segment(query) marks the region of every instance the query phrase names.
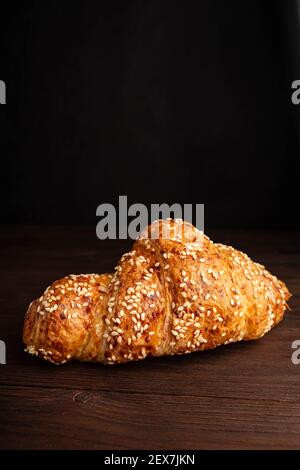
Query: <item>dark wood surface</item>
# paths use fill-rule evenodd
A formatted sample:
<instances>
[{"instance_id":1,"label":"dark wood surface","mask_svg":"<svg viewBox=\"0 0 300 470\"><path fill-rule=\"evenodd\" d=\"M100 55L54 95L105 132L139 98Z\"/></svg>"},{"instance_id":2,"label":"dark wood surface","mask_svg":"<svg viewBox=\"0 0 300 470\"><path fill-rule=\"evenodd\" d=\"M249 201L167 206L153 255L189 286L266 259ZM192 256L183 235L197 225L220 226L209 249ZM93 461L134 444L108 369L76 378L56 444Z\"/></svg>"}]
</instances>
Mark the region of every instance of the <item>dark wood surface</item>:
<instances>
[{"instance_id":1,"label":"dark wood surface","mask_svg":"<svg viewBox=\"0 0 300 470\"><path fill-rule=\"evenodd\" d=\"M58 228L39 227L1 226L1 244L0 337L7 345L7 365L0 365L0 449L212 449L265 448L269 449L300 448L300 367L291 363L291 343L300 337L299 285L300 271L300 232L232 231L208 231L208 235L216 241L228 243L246 252L286 282L293 294L290 311L283 322L262 339L256 342L240 343L186 356L146 360L136 363L111 367L102 365L73 363L58 367L40 361L24 353L21 338L24 313L30 301L41 294L45 287L54 280L69 273L88 272L110 272L122 253L130 247L130 242L96 240L95 228L62 227Z\"/></svg>"}]
</instances>

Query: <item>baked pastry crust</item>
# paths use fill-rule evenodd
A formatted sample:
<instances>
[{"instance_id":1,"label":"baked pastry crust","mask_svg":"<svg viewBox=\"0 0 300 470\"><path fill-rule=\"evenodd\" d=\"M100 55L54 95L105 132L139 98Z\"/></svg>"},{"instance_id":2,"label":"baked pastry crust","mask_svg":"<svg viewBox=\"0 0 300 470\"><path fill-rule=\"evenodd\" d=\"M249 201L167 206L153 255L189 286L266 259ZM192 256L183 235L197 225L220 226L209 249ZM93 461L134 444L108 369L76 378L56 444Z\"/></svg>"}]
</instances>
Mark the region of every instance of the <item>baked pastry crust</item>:
<instances>
[{"instance_id":1,"label":"baked pastry crust","mask_svg":"<svg viewBox=\"0 0 300 470\"><path fill-rule=\"evenodd\" d=\"M42 296L31 303L26 314L23 335L26 351L55 364L61 364L74 359L81 361L93 361L109 364L113 364L139 360L151 356L182 354L208 349L242 340L253 340L261 337L282 320L290 294L285 284L267 271L264 266L254 262L245 254L229 246L213 242L190 224L177 219L173 220L156 221L146 230L146 235L151 233L156 238L148 238L144 235L135 242L132 251L123 255L113 274L89 274L71 275L56 281L47 289ZM165 229L169 235L165 239Z\"/></svg>"}]
</instances>

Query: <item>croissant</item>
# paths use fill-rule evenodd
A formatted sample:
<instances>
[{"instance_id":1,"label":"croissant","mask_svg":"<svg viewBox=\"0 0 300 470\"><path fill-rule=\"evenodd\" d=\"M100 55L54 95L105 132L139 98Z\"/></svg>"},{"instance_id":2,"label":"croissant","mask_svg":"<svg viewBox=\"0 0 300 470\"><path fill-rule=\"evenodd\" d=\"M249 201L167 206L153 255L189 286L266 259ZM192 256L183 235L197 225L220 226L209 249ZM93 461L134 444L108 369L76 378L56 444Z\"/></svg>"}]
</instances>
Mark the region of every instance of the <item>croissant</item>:
<instances>
[{"instance_id":1,"label":"croissant","mask_svg":"<svg viewBox=\"0 0 300 470\"><path fill-rule=\"evenodd\" d=\"M156 221L146 229L147 236L141 236L134 244L132 251L123 255L113 274L88 274L70 275L53 283L40 298L31 303L25 317L23 337L27 352L55 364L62 364L74 359L81 361L91 361L113 364L139 360L151 356L183 354L209 349L243 340L253 340L261 337L282 320L290 294L285 284L269 273L264 266L254 262L245 254L229 246L214 243L190 224L179 219ZM164 237L164 231L168 231L168 237Z\"/></svg>"}]
</instances>

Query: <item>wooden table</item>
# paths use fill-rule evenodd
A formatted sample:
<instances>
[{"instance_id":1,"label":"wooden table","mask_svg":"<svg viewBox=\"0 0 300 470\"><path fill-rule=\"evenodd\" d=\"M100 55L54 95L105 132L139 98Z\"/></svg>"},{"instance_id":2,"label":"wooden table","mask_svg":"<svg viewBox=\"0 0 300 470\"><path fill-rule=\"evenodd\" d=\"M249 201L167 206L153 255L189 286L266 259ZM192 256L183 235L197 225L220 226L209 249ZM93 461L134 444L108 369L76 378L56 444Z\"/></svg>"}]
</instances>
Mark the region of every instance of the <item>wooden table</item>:
<instances>
[{"instance_id":1,"label":"wooden table","mask_svg":"<svg viewBox=\"0 0 300 470\"><path fill-rule=\"evenodd\" d=\"M232 244L263 264L286 282L294 295L290 303L292 308L282 323L261 340L222 347L212 351L192 354L188 356L150 359L136 363L111 367L102 365L73 363L57 367L38 360L24 353L21 338L24 313L30 301L41 293L47 285L57 278L69 273L111 271L120 256L132 244L127 241L97 241L94 227L45 227L1 226L1 280L0 337L7 345L7 365L0 365L0 449L175 449L300 448L300 366L291 364L292 341L300 338L299 284L300 250L300 232L208 231L208 235L216 241Z\"/></svg>"}]
</instances>

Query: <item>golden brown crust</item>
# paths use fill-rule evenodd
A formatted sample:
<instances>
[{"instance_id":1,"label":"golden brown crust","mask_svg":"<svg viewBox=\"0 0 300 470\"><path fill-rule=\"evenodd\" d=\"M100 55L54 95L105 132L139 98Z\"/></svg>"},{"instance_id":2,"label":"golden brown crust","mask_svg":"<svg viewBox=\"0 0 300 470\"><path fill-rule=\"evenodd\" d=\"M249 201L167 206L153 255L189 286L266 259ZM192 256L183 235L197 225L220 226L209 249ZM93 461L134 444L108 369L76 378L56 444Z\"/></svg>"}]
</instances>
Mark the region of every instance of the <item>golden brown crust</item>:
<instances>
[{"instance_id":1,"label":"golden brown crust","mask_svg":"<svg viewBox=\"0 0 300 470\"><path fill-rule=\"evenodd\" d=\"M106 275L88 274L90 275L71 275L57 281L47 288L42 296L31 303L25 317L23 337L28 352L40 356L52 363L63 363L70 359L97 361L102 359L101 352L103 328L103 314L107 300L106 290L112 276Z\"/></svg>"},{"instance_id":2,"label":"golden brown crust","mask_svg":"<svg viewBox=\"0 0 300 470\"><path fill-rule=\"evenodd\" d=\"M23 336L27 351L55 363L63 363L72 359L83 361L96 361L111 364L142 359L148 356L157 356L169 354L181 354L213 348L220 345L242 340L249 340L261 337L282 319L290 294L286 286L262 266L254 262L245 254L223 244L215 244L190 224L169 220L156 222L150 228L156 230L156 239L143 238L136 241L131 252L123 255L113 275L72 275L55 282L42 296L31 304L26 315ZM170 230L168 240L161 237L164 228ZM186 229L183 239L179 231L183 225Z\"/></svg>"}]
</instances>

